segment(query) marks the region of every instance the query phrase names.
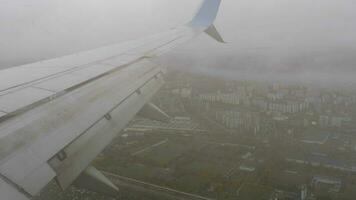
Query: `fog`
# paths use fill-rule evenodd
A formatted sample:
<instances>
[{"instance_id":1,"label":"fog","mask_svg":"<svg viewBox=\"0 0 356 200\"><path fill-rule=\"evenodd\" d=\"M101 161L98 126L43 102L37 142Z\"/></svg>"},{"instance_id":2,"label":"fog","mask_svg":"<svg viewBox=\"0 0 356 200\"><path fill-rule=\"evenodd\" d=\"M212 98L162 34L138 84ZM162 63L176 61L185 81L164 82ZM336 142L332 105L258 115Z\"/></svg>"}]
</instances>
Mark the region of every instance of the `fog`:
<instances>
[{"instance_id":1,"label":"fog","mask_svg":"<svg viewBox=\"0 0 356 200\"><path fill-rule=\"evenodd\" d=\"M176 50L163 58L169 66L194 72L221 76L229 78L301 81L339 83L353 83L356 70L356 2L351 0L224 0L217 20L216 25L228 44L219 44L204 35L189 44ZM54 0L50 1L40 0L0 0L0 65L2 69L8 67L94 48L113 43L141 37L187 23L199 5L200 0L144 0L117 1L81 0L66 1Z\"/></svg>"}]
</instances>

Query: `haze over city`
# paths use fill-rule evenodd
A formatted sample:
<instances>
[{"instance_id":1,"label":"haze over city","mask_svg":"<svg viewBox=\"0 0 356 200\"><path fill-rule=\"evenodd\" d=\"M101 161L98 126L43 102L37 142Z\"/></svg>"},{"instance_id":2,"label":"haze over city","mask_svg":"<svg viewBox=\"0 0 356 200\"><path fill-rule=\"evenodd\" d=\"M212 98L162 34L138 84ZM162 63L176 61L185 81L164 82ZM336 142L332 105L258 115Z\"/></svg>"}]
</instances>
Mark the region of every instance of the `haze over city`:
<instances>
[{"instance_id":1,"label":"haze over city","mask_svg":"<svg viewBox=\"0 0 356 200\"><path fill-rule=\"evenodd\" d=\"M333 82L337 83L354 82L356 45L355 14L355 2L350 0L319 0L311 1L303 0L297 1L269 0L257 1L237 0L239 1L226 0L222 5L223 12L219 13L216 24L228 44L224 45L214 43L206 36L201 37L189 45L177 49L172 62L167 63L170 67L185 68L196 72L226 76L232 78L277 80L286 81ZM112 1L98 2L97 0L51 1L32 0L28 1L12 0L5 0L0 3L0 26L4 28L0 30L1 41L0 46L0 67L4 68L90 49L162 31L189 21L199 5L201 1L172 1L153 0L141 1L137 0L129 1Z\"/></svg>"}]
</instances>

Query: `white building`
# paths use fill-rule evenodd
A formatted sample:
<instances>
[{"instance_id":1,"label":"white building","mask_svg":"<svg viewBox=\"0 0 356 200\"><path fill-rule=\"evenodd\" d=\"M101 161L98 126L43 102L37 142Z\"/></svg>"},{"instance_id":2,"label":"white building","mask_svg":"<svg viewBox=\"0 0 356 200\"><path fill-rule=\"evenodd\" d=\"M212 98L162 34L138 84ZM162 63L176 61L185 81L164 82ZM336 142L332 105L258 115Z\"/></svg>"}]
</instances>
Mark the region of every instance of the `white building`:
<instances>
[{"instance_id":1,"label":"white building","mask_svg":"<svg viewBox=\"0 0 356 200\"><path fill-rule=\"evenodd\" d=\"M200 94L199 96L199 100L206 101L213 103L217 103L217 102L229 104L235 105L239 105L241 102L241 97L236 93L224 93L216 92L218 93L214 93Z\"/></svg>"}]
</instances>

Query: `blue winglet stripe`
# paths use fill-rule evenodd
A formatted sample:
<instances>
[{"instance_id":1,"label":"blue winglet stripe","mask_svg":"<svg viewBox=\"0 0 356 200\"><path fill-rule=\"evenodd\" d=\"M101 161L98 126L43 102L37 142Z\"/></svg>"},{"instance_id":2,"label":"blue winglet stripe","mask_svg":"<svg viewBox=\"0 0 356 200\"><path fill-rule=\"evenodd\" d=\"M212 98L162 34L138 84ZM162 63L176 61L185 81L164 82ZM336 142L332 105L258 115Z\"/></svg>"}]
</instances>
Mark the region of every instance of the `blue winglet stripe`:
<instances>
[{"instance_id":1,"label":"blue winglet stripe","mask_svg":"<svg viewBox=\"0 0 356 200\"><path fill-rule=\"evenodd\" d=\"M221 0L204 0L201 7L196 15L193 19L189 24L190 26L197 27L208 27L213 24L213 23L215 20L220 6Z\"/></svg>"}]
</instances>

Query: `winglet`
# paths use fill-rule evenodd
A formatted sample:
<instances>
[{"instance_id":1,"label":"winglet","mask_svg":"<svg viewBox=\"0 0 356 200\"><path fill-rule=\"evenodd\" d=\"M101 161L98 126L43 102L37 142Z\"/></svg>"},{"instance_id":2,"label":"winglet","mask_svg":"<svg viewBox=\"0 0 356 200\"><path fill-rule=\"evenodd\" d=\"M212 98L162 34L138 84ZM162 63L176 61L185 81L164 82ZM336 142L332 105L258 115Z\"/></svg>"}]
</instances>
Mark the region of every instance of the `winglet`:
<instances>
[{"instance_id":1,"label":"winglet","mask_svg":"<svg viewBox=\"0 0 356 200\"><path fill-rule=\"evenodd\" d=\"M221 0L204 0L197 14L196 15L189 24L190 26L194 27L203 28L207 28L211 26L214 22L215 20L220 6Z\"/></svg>"},{"instance_id":2,"label":"winglet","mask_svg":"<svg viewBox=\"0 0 356 200\"><path fill-rule=\"evenodd\" d=\"M221 0L204 0L197 14L196 15L189 24L189 26L196 28L203 28L205 32L206 33L218 42L225 43L223 39L213 24L216 18L220 6Z\"/></svg>"},{"instance_id":3,"label":"winglet","mask_svg":"<svg viewBox=\"0 0 356 200\"><path fill-rule=\"evenodd\" d=\"M221 43L226 43L223 39L219 32L217 30L215 26L213 25L209 26L205 31L205 33L206 33L210 36L217 41Z\"/></svg>"}]
</instances>

